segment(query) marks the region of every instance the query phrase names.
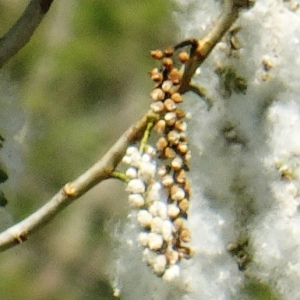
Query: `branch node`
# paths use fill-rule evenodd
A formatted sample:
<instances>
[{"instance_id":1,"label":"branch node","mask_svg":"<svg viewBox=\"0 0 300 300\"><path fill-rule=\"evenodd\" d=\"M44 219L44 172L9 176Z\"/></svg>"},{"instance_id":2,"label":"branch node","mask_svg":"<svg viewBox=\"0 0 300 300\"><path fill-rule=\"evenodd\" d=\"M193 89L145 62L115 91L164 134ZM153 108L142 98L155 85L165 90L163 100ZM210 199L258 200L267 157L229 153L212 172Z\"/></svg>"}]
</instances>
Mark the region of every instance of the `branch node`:
<instances>
[{"instance_id":1,"label":"branch node","mask_svg":"<svg viewBox=\"0 0 300 300\"><path fill-rule=\"evenodd\" d=\"M20 232L17 236L16 235L14 239L16 243L16 244L20 244L26 241L27 241L28 237L28 232L26 231L22 231L24 232Z\"/></svg>"},{"instance_id":2,"label":"branch node","mask_svg":"<svg viewBox=\"0 0 300 300\"><path fill-rule=\"evenodd\" d=\"M63 191L63 194L69 198L73 198L77 197L77 193L75 185L72 183L67 183L63 188L62 193Z\"/></svg>"}]
</instances>

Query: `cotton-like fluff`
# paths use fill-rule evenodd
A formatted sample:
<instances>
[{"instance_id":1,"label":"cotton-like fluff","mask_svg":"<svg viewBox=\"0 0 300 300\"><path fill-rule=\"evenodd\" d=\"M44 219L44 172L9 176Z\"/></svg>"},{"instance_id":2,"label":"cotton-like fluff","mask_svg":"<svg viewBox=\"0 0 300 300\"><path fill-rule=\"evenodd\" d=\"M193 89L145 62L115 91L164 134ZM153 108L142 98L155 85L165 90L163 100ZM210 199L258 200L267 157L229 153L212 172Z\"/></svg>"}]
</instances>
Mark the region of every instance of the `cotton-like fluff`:
<instances>
[{"instance_id":1,"label":"cotton-like fluff","mask_svg":"<svg viewBox=\"0 0 300 300\"><path fill-rule=\"evenodd\" d=\"M299 299L300 263L300 220L299 216L300 160L300 72L300 11L296 1L256 0L252 9L242 11L235 25L211 53L194 77L195 83L204 86L213 100L213 107L208 112L206 103L194 95L184 95L184 109L192 115L189 125L190 147L193 154L189 176L193 190L189 211L188 226L192 235L191 245L194 252L193 259L182 261L180 285L176 286L165 283L156 288L161 297L152 289L149 298L157 299L249 299L258 290L263 290L264 294L255 294L258 298L268 292L267 300L272 297L280 299ZM212 27L221 7L221 1L177 1L178 6L175 15L181 30L179 39L190 37L202 37ZM145 291L155 286L157 278L147 277L143 282ZM136 299L141 291L137 287L123 299ZM172 121L172 113L157 126L159 130ZM166 213L176 215L176 208L169 206ZM164 149L165 140L160 140L158 146ZM163 181L167 185L172 183L167 176ZM249 282L257 288L249 291ZM174 298L169 297L172 292L176 293ZM156 97L162 97L156 90Z\"/></svg>"},{"instance_id":2,"label":"cotton-like fluff","mask_svg":"<svg viewBox=\"0 0 300 300\"><path fill-rule=\"evenodd\" d=\"M266 284L274 294L285 299L298 299L300 295L298 287L300 270L299 247L300 240L299 221L299 179L300 97L299 58L300 16L299 11L291 9L292 3L279 1L257 0L253 8L242 12L236 26L240 26L236 34L242 48L235 50L228 48L228 38L218 45L209 58L201 67L199 76L194 77L201 84L213 95L214 105L209 112L204 110L205 105L195 97L185 101L186 110L191 112L192 118L189 127L192 132L193 154L198 150L199 156L193 155L191 174L191 185L200 187L193 194L189 217L189 226L192 230L192 237L198 234L198 238L191 240L195 250L194 260L186 262L186 275L192 291L185 296L186 299L227 299L249 297L243 288L249 280ZM212 72L217 68L229 68L234 70L236 76L245 80L248 88L242 92L235 90L232 84L225 87L233 89L228 95L224 90L224 74ZM228 251L230 243L235 243L242 237L248 239L249 246L245 247L249 260L246 266L239 264L238 258ZM208 284L212 280L216 285Z\"/></svg>"}]
</instances>

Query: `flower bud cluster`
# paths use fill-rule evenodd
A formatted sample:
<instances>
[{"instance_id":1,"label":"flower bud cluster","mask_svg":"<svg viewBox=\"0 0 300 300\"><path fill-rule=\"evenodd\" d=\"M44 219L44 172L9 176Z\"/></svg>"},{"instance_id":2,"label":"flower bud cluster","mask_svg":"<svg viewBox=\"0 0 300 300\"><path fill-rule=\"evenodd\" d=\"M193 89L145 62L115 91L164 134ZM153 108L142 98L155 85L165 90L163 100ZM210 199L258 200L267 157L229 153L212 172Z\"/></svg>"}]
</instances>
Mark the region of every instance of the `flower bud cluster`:
<instances>
[{"instance_id":1,"label":"flower bud cluster","mask_svg":"<svg viewBox=\"0 0 300 300\"><path fill-rule=\"evenodd\" d=\"M190 240L190 232L186 224L188 214L190 194L190 187L187 178L191 156L189 151L186 133L187 125L185 121L185 112L178 106L183 100L179 92L181 73L173 64L173 49L168 49L163 52L159 50L151 51L152 57L162 61L161 69L156 68L151 71L150 75L155 85L150 95L152 99L150 108L157 116L154 127L157 134L157 138L155 147L147 145L140 151L135 145L128 148L123 160L129 167L125 173L129 180L126 189L129 194L129 200L130 206L138 210L137 215L137 221L142 229L138 238L139 244L144 247L144 259L153 269L156 274L163 277L165 281L170 281L179 276L180 270L179 264L182 258L190 258L191 251L187 244ZM185 53L180 53L179 60L183 63L188 59Z\"/></svg>"}]
</instances>

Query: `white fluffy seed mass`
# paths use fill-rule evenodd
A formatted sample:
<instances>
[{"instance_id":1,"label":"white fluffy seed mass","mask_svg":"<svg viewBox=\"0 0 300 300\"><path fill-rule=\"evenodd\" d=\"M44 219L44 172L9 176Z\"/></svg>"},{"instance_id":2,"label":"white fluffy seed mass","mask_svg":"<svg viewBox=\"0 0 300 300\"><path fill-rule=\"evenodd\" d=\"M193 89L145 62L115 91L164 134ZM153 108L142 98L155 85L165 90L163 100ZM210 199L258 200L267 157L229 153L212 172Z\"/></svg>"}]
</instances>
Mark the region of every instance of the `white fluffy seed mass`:
<instances>
[{"instance_id":1,"label":"white fluffy seed mass","mask_svg":"<svg viewBox=\"0 0 300 300\"><path fill-rule=\"evenodd\" d=\"M141 264L131 269L133 249L123 249L121 267L132 272L120 273L120 283L128 282L131 278L142 279L143 285L122 285L125 299L142 299L145 294L151 299L199 300L264 299L300 299L300 216L299 212L300 176L300 10L298 1L256 0L252 8L241 10L237 21L231 30L210 54L193 79L196 84L205 88L213 103L210 110L203 99L191 93L184 95L184 109L192 115L187 132L193 156L190 165L189 177L191 181L192 193L189 210L188 227L191 231L194 254L192 258L166 269L163 278L168 281L180 276L180 285L167 284ZM176 40L180 41L191 37L202 38L213 27L221 11L223 1L174 0L178 8L174 14L176 21L182 30ZM241 239L249 241L250 247L241 246L250 260L244 265L238 267L239 259L227 251L228 244L238 244ZM173 115L166 115L166 122L174 122ZM176 224L180 227L179 217Z\"/></svg>"}]
</instances>

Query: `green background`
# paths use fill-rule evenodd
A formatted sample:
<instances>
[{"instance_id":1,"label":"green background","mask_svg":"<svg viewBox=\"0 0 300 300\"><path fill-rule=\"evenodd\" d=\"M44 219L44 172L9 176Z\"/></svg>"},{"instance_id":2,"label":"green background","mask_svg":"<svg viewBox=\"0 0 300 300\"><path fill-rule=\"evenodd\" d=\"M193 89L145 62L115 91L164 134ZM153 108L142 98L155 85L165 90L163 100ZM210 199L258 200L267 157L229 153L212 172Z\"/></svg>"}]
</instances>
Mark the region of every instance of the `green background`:
<instances>
[{"instance_id":1,"label":"green background","mask_svg":"<svg viewBox=\"0 0 300 300\"><path fill-rule=\"evenodd\" d=\"M61 0L54 2L49 12L30 41L1 71L1 87L0 96L7 107L8 120L0 123L0 131L4 136L11 155L8 171L10 178L3 188L9 201L7 208L14 222L21 220L50 199L65 183L74 179L98 160L120 135L148 109L150 92L152 84L147 73L155 65L149 54L151 49L167 47L175 42L177 29L172 19L173 6L167 1L154 0L150 1ZM112 293L107 272L113 259L113 247L110 234L116 221L124 219L127 213L126 196L123 185L114 179L100 184L70 206L43 229L31 236L26 243L2 253L0 259L0 299L112 299ZM3 35L18 18L29 1L7 1L0 1L0 34ZM21 144L13 142L17 135Z\"/></svg>"}]
</instances>

